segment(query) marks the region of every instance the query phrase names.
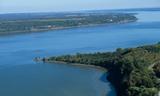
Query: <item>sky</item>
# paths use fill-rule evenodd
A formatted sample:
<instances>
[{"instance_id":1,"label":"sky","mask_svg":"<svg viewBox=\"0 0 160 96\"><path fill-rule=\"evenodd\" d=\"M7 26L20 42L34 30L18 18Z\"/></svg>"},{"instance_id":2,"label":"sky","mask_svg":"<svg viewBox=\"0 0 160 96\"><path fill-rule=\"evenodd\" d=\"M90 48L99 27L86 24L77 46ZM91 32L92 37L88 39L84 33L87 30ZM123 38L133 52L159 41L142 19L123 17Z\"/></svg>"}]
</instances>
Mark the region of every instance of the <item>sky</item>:
<instances>
[{"instance_id":1,"label":"sky","mask_svg":"<svg viewBox=\"0 0 160 96\"><path fill-rule=\"evenodd\" d=\"M115 9L132 8L138 8L155 7L160 7L160 0L0 0L0 13L16 13L33 12L52 12L67 11L71 11L88 10L93 10L110 9Z\"/></svg>"}]
</instances>

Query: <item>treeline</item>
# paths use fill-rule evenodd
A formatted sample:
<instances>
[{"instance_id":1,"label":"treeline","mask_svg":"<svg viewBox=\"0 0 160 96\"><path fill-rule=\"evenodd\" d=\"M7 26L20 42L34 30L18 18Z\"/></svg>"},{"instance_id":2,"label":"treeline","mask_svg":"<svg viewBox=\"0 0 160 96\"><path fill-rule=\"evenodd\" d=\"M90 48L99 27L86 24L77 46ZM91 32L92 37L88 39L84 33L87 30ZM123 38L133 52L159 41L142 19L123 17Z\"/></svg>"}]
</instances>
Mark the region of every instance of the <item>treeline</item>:
<instances>
[{"instance_id":1,"label":"treeline","mask_svg":"<svg viewBox=\"0 0 160 96\"><path fill-rule=\"evenodd\" d=\"M28 19L23 18L25 19L1 19L2 17L0 19L0 33L6 33L23 32L29 32L40 31L51 30L60 28L71 27L81 26L85 25L100 24L121 23L132 22L137 20L137 18L132 14L124 14L120 13L114 14L84 14L86 13L79 15L77 14L79 13L71 15L73 14L71 14L62 16L61 15L49 17L51 16L47 16L39 18L37 16L37 18L35 17L30 19L26 18Z\"/></svg>"},{"instance_id":2,"label":"treeline","mask_svg":"<svg viewBox=\"0 0 160 96\"><path fill-rule=\"evenodd\" d=\"M114 52L108 52L100 53L100 52L92 54L81 54L79 53L75 55L67 55L55 57L45 58L42 60L45 62L52 62L56 61L60 62L73 63L71 64L78 63L83 64L94 65L104 67L108 70L109 74L108 79L115 87L119 96L155 96L160 90L160 44L155 44L157 45L144 46L133 48L122 49L120 48L118 49Z\"/></svg>"}]
</instances>

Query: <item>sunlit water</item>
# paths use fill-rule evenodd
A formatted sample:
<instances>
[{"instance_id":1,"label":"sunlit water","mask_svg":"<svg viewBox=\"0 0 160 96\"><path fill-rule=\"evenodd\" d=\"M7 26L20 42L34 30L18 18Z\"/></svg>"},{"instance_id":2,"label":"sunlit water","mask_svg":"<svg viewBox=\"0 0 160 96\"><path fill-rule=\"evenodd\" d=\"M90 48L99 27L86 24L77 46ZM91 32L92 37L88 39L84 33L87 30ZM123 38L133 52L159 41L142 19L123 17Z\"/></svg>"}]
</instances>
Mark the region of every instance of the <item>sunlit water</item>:
<instances>
[{"instance_id":1,"label":"sunlit water","mask_svg":"<svg viewBox=\"0 0 160 96\"><path fill-rule=\"evenodd\" d=\"M160 39L160 12L137 12L141 14L136 15L139 19L137 22L133 23L118 25L104 25L91 27L75 28L69 29L35 33L4 36L0 36L0 96L107 96L115 96L115 91L110 83L105 78L107 74L102 70L92 68L71 66L60 64L49 64L37 63L33 61L33 57L42 57L55 55L72 54L79 52L85 53L86 52L108 51L112 51L119 47L125 48L130 47L135 47L141 45L152 44L157 43Z\"/></svg>"}]
</instances>

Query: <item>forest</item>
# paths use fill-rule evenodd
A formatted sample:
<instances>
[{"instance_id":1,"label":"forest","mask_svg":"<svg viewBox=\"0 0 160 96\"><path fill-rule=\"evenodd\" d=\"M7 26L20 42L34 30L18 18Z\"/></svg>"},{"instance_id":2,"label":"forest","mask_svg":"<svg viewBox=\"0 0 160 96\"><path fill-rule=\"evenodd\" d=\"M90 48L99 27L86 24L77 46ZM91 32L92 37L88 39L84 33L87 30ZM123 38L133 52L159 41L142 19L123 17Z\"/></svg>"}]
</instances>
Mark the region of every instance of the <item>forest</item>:
<instances>
[{"instance_id":1,"label":"forest","mask_svg":"<svg viewBox=\"0 0 160 96\"><path fill-rule=\"evenodd\" d=\"M157 43L159 44L142 46L135 48L124 48L126 49L118 48L116 51L112 52L101 52L84 54L78 53L74 55L52 56L54 57L42 58L43 62L51 63L55 62L71 64L77 64L93 65L103 67L107 69L109 73L109 77L108 75L107 78L115 87L117 91L118 96L156 96L160 90L160 43Z\"/></svg>"}]
</instances>

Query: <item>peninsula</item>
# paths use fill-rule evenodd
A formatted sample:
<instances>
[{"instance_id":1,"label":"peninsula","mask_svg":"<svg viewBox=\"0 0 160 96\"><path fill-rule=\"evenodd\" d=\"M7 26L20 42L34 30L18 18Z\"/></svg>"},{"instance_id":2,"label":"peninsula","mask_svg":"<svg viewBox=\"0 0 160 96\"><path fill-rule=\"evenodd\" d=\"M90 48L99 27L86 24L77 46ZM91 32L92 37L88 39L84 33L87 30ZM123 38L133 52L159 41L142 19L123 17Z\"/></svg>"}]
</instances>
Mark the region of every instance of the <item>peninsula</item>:
<instances>
[{"instance_id":1,"label":"peninsula","mask_svg":"<svg viewBox=\"0 0 160 96\"><path fill-rule=\"evenodd\" d=\"M79 53L75 55L67 55L54 57L44 58L42 60L47 63L52 63L56 62L57 63L76 64L81 64L99 66L107 69L109 73L109 75L107 78L115 87L117 91L118 96L158 96L158 92L160 91L160 43L157 43L159 44L145 46L141 46L136 48L129 48L123 49L119 48L114 52L106 52L100 53L100 52L89 54L81 54Z\"/></svg>"}]
</instances>

